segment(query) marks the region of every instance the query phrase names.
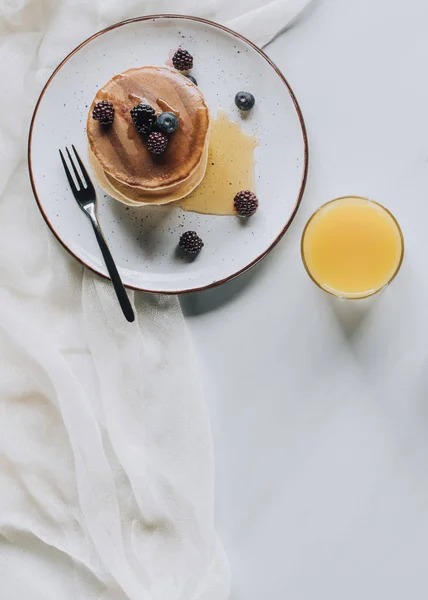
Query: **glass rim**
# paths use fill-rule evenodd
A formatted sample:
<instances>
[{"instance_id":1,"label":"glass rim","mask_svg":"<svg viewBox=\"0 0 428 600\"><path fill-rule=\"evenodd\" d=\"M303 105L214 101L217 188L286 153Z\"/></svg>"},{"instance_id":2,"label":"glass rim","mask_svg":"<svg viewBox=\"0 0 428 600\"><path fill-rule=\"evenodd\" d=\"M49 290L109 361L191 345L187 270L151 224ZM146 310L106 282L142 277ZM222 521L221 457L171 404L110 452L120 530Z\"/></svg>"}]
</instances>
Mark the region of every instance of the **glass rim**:
<instances>
[{"instance_id":1,"label":"glass rim","mask_svg":"<svg viewBox=\"0 0 428 600\"><path fill-rule=\"evenodd\" d=\"M372 296L378 293L391 284L396 277L401 268L404 258L405 249L404 238L401 228L398 221L392 212L382 204L369 198L357 195L348 195L335 198L324 203L315 210L309 218L302 233L300 247L302 261L306 271L310 278L317 287L328 294L339 299L354 300L364 299ZM393 273L385 283L380 287L374 290L370 290L366 293L357 293L349 296L324 287L318 282L312 274L306 260L304 249L304 241L309 226L318 213L319 213L331 204L348 199L355 199L365 201L377 206L389 215L392 219L399 233L401 250L400 254L400 258L396 267Z\"/></svg>"}]
</instances>

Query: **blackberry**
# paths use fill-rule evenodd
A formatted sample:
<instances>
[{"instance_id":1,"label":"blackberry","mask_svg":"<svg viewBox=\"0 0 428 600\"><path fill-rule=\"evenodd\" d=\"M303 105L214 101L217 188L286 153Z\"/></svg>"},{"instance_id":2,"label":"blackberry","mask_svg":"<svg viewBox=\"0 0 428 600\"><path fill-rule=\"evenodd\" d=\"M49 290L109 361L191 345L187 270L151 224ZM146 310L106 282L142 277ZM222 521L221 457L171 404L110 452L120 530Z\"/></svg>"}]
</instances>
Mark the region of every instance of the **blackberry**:
<instances>
[{"instance_id":1,"label":"blackberry","mask_svg":"<svg viewBox=\"0 0 428 600\"><path fill-rule=\"evenodd\" d=\"M192 69L193 65L193 58L188 51L180 48L175 53L172 59L173 66L180 71L186 71Z\"/></svg>"},{"instance_id":2,"label":"blackberry","mask_svg":"<svg viewBox=\"0 0 428 600\"><path fill-rule=\"evenodd\" d=\"M152 106L142 103L132 108L130 112L133 122L138 132L147 135L153 130L156 124L156 115L155 111Z\"/></svg>"},{"instance_id":3,"label":"blackberry","mask_svg":"<svg viewBox=\"0 0 428 600\"><path fill-rule=\"evenodd\" d=\"M249 217L253 215L256 211L258 207L258 200L255 194L249 190L244 190L239 192L235 195L234 202L234 206L236 211L240 216L245 217Z\"/></svg>"},{"instance_id":4,"label":"blackberry","mask_svg":"<svg viewBox=\"0 0 428 600\"><path fill-rule=\"evenodd\" d=\"M92 115L93 119L99 121L103 125L109 125L113 123L114 119L114 107L112 103L106 100L101 101L96 103L93 110Z\"/></svg>"},{"instance_id":5,"label":"blackberry","mask_svg":"<svg viewBox=\"0 0 428 600\"><path fill-rule=\"evenodd\" d=\"M179 125L179 119L174 113L170 112L162 112L157 118L157 126L158 130L165 133L170 134L176 131Z\"/></svg>"},{"instance_id":6,"label":"blackberry","mask_svg":"<svg viewBox=\"0 0 428 600\"><path fill-rule=\"evenodd\" d=\"M196 85L198 85L197 81L192 75L188 74L184 76L190 80L190 81Z\"/></svg>"},{"instance_id":7,"label":"blackberry","mask_svg":"<svg viewBox=\"0 0 428 600\"><path fill-rule=\"evenodd\" d=\"M235 99L235 103L238 108L243 111L247 111L253 108L255 102L255 98L252 94L248 92L241 91L236 94Z\"/></svg>"},{"instance_id":8,"label":"blackberry","mask_svg":"<svg viewBox=\"0 0 428 600\"><path fill-rule=\"evenodd\" d=\"M195 231L188 231L184 233L180 238L179 245L183 250L190 254L195 254L199 253L202 248L203 248L204 244L202 240Z\"/></svg>"},{"instance_id":9,"label":"blackberry","mask_svg":"<svg viewBox=\"0 0 428 600\"><path fill-rule=\"evenodd\" d=\"M163 153L166 149L168 144L168 136L161 132L153 132L148 136L147 143L147 147L149 151L153 154L159 155Z\"/></svg>"}]
</instances>

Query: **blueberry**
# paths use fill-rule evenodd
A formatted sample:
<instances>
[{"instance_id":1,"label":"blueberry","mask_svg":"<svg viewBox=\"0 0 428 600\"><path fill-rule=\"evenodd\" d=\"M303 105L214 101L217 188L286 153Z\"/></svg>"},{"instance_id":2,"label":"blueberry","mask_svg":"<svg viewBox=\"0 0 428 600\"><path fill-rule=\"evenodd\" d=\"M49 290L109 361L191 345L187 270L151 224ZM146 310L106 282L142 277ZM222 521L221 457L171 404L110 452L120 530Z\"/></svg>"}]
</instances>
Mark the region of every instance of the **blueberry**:
<instances>
[{"instance_id":1,"label":"blueberry","mask_svg":"<svg viewBox=\"0 0 428 600\"><path fill-rule=\"evenodd\" d=\"M196 85L198 85L197 81L193 76L188 74L189 75L185 75L186 77Z\"/></svg>"},{"instance_id":2,"label":"blueberry","mask_svg":"<svg viewBox=\"0 0 428 600\"><path fill-rule=\"evenodd\" d=\"M237 107L241 110L246 111L252 109L255 103L255 98L252 94L248 92L241 91L236 94L235 99L235 103Z\"/></svg>"},{"instance_id":3,"label":"blueberry","mask_svg":"<svg viewBox=\"0 0 428 600\"><path fill-rule=\"evenodd\" d=\"M179 119L174 113L170 112L162 112L157 118L157 126L160 131L165 133L170 134L177 130L179 123Z\"/></svg>"}]
</instances>

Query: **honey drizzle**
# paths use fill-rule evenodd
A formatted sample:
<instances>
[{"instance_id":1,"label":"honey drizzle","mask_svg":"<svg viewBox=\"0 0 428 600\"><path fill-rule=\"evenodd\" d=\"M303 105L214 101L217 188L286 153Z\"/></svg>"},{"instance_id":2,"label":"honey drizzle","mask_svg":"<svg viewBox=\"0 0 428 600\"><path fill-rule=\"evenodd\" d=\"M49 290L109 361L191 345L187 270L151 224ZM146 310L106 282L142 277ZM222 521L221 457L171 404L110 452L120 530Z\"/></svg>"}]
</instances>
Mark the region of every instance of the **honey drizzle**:
<instances>
[{"instance_id":1,"label":"honey drizzle","mask_svg":"<svg viewBox=\"0 0 428 600\"><path fill-rule=\"evenodd\" d=\"M247 189L255 191L254 163L254 151L258 143L256 138L243 132L239 124L229 120L228 115L223 111L219 111L216 119L211 122L207 171L204 178L200 185L188 196L173 203L185 210L204 214L223 215L234 215L233 199L236 193L241 190Z\"/></svg>"},{"instance_id":2,"label":"honey drizzle","mask_svg":"<svg viewBox=\"0 0 428 600\"><path fill-rule=\"evenodd\" d=\"M171 106L168 102L161 98L158 98L157 103L162 110L162 111L167 112L171 112L177 116L179 117L181 112Z\"/></svg>"}]
</instances>

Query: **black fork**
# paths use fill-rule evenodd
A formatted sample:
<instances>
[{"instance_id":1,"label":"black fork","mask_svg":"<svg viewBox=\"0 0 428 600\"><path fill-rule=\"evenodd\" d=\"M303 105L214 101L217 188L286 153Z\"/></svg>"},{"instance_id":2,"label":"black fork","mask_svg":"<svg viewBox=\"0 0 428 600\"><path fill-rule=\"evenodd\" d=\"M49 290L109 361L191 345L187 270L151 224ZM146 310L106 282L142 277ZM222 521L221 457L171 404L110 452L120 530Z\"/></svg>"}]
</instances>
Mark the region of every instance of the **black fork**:
<instances>
[{"instance_id":1,"label":"black fork","mask_svg":"<svg viewBox=\"0 0 428 600\"><path fill-rule=\"evenodd\" d=\"M72 146L73 152L80 168L84 181L84 185L68 148L66 148L66 152L77 182L77 187L74 181L62 152L59 150L60 155L69 184L75 198L78 204L83 211L89 218L91 222L100 248L109 274L122 310L126 318L129 322L133 322L135 318L132 307L111 254L104 237L96 215L96 195L94 187L82 162L73 144Z\"/></svg>"}]
</instances>

